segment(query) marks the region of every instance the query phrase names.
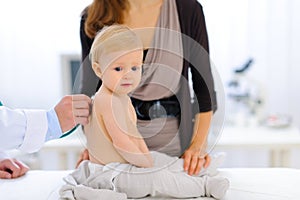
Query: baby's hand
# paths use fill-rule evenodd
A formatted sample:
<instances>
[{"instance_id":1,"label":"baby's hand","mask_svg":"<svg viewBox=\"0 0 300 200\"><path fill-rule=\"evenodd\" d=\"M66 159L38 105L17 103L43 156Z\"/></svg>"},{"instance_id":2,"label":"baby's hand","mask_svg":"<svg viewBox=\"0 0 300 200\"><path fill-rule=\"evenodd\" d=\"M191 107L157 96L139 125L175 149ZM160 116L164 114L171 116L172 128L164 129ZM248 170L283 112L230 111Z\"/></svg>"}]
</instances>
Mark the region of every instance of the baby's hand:
<instances>
[{"instance_id":1,"label":"baby's hand","mask_svg":"<svg viewBox=\"0 0 300 200\"><path fill-rule=\"evenodd\" d=\"M85 150L81 153L79 158L76 164L76 168L78 168L78 167L82 161L87 160L89 160L89 154L88 149L83 149Z\"/></svg>"}]
</instances>

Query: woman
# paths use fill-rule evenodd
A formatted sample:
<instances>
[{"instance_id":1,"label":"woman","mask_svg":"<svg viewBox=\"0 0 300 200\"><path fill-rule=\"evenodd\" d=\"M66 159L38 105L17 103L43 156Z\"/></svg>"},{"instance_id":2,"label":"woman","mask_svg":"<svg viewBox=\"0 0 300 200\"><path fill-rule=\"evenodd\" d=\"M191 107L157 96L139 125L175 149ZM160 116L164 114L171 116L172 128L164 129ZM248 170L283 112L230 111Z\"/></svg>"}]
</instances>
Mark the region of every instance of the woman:
<instances>
[{"instance_id":1,"label":"woman","mask_svg":"<svg viewBox=\"0 0 300 200\"><path fill-rule=\"evenodd\" d=\"M181 156L184 160L184 168L190 175L199 173L202 167L207 167L210 162L210 157L204 150L213 112L216 108L216 101L213 80L210 67L208 52L208 39L202 7L196 0L96 0L83 11L81 22L80 31L82 50L83 69L81 76L80 92L92 96L102 83L94 74L89 62L88 57L93 40L97 32L101 30L104 26L108 26L116 23L123 24L137 31L141 38L144 46L144 56L143 77L140 85L131 95L133 104L137 112L139 130L143 136L150 150L156 150L174 156ZM189 68L192 75L194 99L192 105L191 101L188 80Z\"/></svg>"}]
</instances>

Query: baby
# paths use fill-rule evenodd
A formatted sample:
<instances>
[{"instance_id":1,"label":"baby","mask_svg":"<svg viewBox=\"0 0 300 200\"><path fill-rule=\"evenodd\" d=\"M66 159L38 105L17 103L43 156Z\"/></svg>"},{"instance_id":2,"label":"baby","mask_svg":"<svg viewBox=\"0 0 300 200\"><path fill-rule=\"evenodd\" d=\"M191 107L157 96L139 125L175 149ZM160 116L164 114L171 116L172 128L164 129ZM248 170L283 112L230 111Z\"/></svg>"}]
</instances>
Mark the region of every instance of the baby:
<instances>
[{"instance_id":1,"label":"baby","mask_svg":"<svg viewBox=\"0 0 300 200\"><path fill-rule=\"evenodd\" d=\"M141 79L143 55L143 46L138 36L131 30L125 26L119 25L112 25L104 29L97 35L91 48L90 58L94 72L102 81L102 85L94 96L92 111L90 118L89 124L84 127L84 131L87 139L87 147L89 151L90 161L86 161L82 162L78 169L64 179L68 183L60 190L61 198L94 198L99 194L102 198L107 195L112 199L141 198L148 196L160 196L178 198L189 198L205 196L212 197L219 199L224 196L229 186L229 182L226 178L215 176L219 165L220 159L212 159L211 165L197 176L190 176L183 169L183 160L176 157L171 157L165 154L149 151L145 143L136 126L136 114L128 94L134 90L138 85Z\"/></svg>"}]
</instances>

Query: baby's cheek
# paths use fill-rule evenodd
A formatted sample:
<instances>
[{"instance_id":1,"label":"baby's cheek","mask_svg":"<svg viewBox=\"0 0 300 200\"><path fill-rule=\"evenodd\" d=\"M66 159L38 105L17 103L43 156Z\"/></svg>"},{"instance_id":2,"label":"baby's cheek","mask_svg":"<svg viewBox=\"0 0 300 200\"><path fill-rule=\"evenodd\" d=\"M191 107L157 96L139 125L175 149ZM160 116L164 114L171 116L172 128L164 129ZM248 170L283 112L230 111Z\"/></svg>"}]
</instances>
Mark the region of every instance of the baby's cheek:
<instances>
[{"instance_id":1,"label":"baby's cheek","mask_svg":"<svg viewBox=\"0 0 300 200\"><path fill-rule=\"evenodd\" d=\"M141 76L138 76L136 79L137 83L139 84L141 80Z\"/></svg>"},{"instance_id":2,"label":"baby's cheek","mask_svg":"<svg viewBox=\"0 0 300 200\"><path fill-rule=\"evenodd\" d=\"M139 84L141 80L142 79L138 78L135 80L134 86L135 85L136 88Z\"/></svg>"}]
</instances>

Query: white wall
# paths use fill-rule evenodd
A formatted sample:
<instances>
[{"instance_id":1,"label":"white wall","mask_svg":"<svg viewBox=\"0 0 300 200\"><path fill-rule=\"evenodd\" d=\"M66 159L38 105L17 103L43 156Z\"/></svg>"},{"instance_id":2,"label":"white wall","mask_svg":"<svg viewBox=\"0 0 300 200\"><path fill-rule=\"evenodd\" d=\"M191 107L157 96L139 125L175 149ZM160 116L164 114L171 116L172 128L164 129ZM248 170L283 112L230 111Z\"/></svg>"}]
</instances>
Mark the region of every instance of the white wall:
<instances>
[{"instance_id":1,"label":"white wall","mask_svg":"<svg viewBox=\"0 0 300 200\"><path fill-rule=\"evenodd\" d=\"M300 81L299 77L300 71L299 63L300 33L300 14L298 10L300 4L299 0L199 0L203 5L206 18L210 41L211 53L212 58L222 77L225 86L231 76L232 69L240 66L250 57L254 58L254 63L248 75L253 79L262 84L266 98L266 113L279 113L292 115L296 125L300 128L300 106L298 106L300 100L299 89Z\"/></svg>"},{"instance_id":2,"label":"white wall","mask_svg":"<svg viewBox=\"0 0 300 200\"><path fill-rule=\"evenodd\" d=\"M299 77L300 71L299 63L300 63L299 51L300 45L300 12L299 14L300 1L295 0L198 0L203 4L209 34L212 59L220 73L225 85L231 77L232 70L244 63L246 59L250 57L254 58L254 63L248 75L253 79L262 84L266 99L265 114L276 113L287 114L293 116L293 123L300 128L300 95L299 89L300 81ZM238 152L233 151L228 153L224 167L264 167L268 166L268 160L266 156L266 152L248 152L247 150ZM299 150L294 150L291 156L292 161L291 166L299 168L300 164L298 158ZM249 156L253 159L249 161Z\"/></svg>"},{"instance_id":3,"label":"white wall","mask_svg":"<svg viewBox=\"0 0 300 200\"><path fill-rule=\"evenodd\" d=\"M30 0L26 1L18 0L13 1L1 1L0 8L0 98L6 105L14 107L33 108L50 108L59 100L62 95L62 78L60 60L60 54L76 53L80 53L79 27L80 19L80 14L83 8L89 4L92 0L65 0L61 1L57 0L48 1L42 0Z\"/></svg>"},{"instance_id":4,"label":"white wall","mask_svg":"<svg viewBox=\"0 0 300 200\"><path fill-rule=\"evenodd\" d=\"M298 55L300 41L299 37L300 33L300 15L297 9L300 4L299 0L200 0L204 8L209 35L212 58L220 73L225 86L231 75L232 69L242 65L248 57L254 57L254 64L249 74L264 86L267 97L267 113L285 113L292 114L296 123L300 126L300 113L298 89L300 69L298 65L300 59ZM60 1L31 0L25 1L17 0L15 1L1 1L0 13L0 97L5 104L14 107L48 108L55 104L63 94L60 54L80 53L79 29L80 11L93 0L75 1L68 0Z\"/></svg>"}]
</instances>

